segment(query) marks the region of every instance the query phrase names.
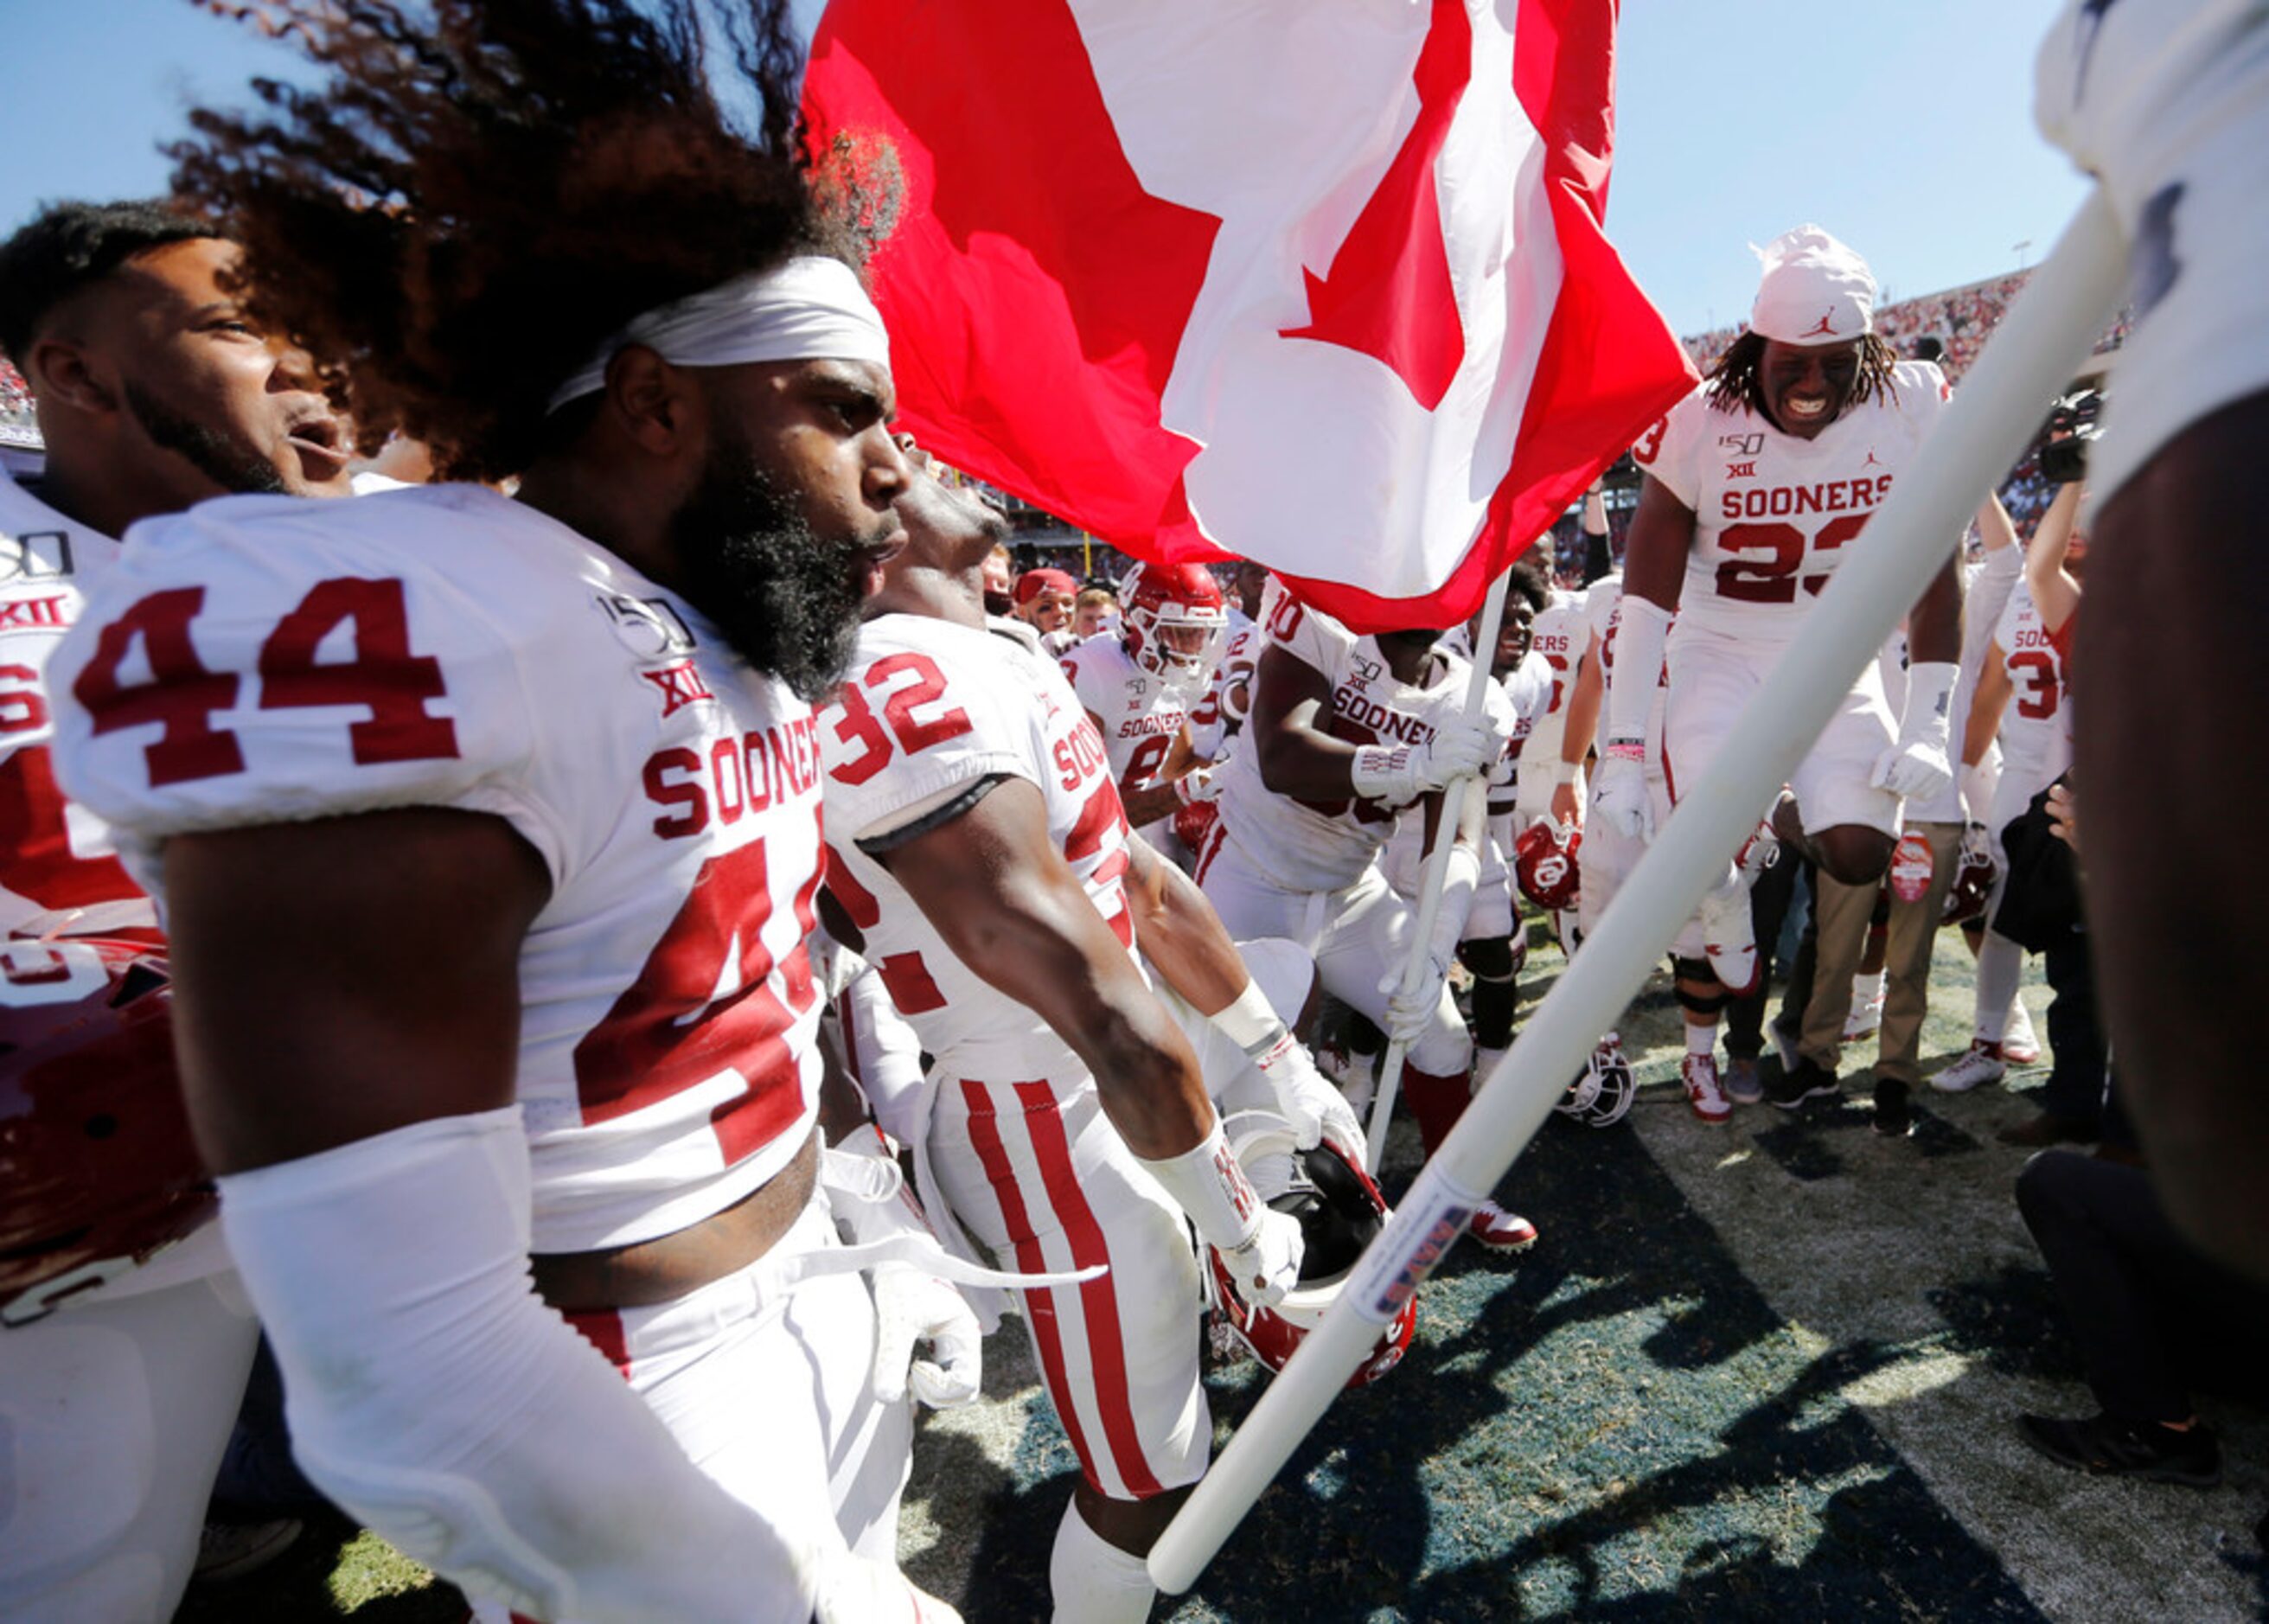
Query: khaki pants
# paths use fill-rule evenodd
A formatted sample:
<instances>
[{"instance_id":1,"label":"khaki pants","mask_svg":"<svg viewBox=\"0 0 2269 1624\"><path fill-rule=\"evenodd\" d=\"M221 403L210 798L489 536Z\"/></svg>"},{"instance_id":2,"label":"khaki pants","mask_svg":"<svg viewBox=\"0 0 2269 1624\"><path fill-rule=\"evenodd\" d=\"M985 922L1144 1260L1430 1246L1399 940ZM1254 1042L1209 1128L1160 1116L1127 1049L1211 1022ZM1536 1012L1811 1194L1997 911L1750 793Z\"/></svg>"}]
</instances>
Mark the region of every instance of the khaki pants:
<instances>
[{"instance_id":1,"label":"khaki pants","mask_svg":"<svg viewBox=\"0 0 2269 1624\"><path fill-rule=\"evenodd\" d=\"M1932 879L1925 896L1912 904L1892 901L1885 962L1886 992L1875 1074L1914 1085L1919 1083L1919 1039L1926 1009L1930 963L1961 837L1961 825L1949 823L1915 823L1907 827L1928 840L1933 858ZM1822 872L1815 874L1816 950L1812 993L1804 1014L1800 1048L1805 1056L1830 1072L1838 1067L1844 1025L1850 1013L1852 980L1864 953L1869 924L1880 886L1846 886Z\"/></svg>"}]
</instances>

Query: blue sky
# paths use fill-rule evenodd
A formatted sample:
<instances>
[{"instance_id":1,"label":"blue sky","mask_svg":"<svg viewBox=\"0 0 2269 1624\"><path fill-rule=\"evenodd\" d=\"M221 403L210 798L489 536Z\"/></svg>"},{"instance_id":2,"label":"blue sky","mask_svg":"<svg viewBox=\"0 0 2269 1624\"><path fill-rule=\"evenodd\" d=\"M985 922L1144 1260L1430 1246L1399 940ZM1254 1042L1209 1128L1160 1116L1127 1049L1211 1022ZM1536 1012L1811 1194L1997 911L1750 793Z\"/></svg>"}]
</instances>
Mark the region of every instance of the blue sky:
<instances>
[{"instance_id":1,"label":"blue sky","mask_svg":"<svg viewBox=\"0 0 2269 1624\"><path fill-rule=\"evenodd\" d=\"M1642 281L1681 333L1738 321L1746 312L1756 270L1746 247L1811 219L1866 254L1890 295L1909 297L2001 272L2044 254L2083 197L2083 181L2034 132L2029 115L2033 48L2057 8L2055 0L1907 0L1888 6L1844 0L1624 0L1620 47L1617 157L1608 225ZM0 0L0 121L8 147L0 166L0 230L13 229L43 197L140 195L162 188L166 170L156 144L185 129L182 109L192 100L238 100L250 75L288 68L292 58L180 0ZM798 11L816 17L818 0L802 0Z\"/></svg>"}]
</instances>

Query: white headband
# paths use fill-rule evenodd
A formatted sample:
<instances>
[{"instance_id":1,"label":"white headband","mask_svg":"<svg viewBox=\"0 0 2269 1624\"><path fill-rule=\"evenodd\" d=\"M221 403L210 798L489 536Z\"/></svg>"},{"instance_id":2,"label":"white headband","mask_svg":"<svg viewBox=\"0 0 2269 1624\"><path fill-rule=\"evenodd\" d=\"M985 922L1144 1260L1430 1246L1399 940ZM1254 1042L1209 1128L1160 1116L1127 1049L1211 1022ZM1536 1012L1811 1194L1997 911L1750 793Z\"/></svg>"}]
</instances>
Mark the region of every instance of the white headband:
<instances>
[{"instance_id":1,"label":"white headband","mask_svg":"<svg viewBox=\"0 0 2269 1624\"><path fill-rule=\"evenodd\" d=\"M629 343L648 346L674 365L706 366L826 358L889 363L887 335L879 313L849 266L830 256L796 257L769 271L743 275L710 289L644 313L601 345L593 357L551 395L547 410L602 388L612 357Z\"/></svg>"},{"instance_id":2,"label":"white headband","mask_svg":"<svg viewBox=\"0 0 2269 1624\"><path fill-rule=\"evenodd\" d=\"M1785 233L1756 253L1764 269L1749 322L1750 329L1763 337L1793 344L1812 345L1850 341L1871 332L1877 284L1863 258L1823 230L1808 224Z\"/></svg>"}]
</instances>

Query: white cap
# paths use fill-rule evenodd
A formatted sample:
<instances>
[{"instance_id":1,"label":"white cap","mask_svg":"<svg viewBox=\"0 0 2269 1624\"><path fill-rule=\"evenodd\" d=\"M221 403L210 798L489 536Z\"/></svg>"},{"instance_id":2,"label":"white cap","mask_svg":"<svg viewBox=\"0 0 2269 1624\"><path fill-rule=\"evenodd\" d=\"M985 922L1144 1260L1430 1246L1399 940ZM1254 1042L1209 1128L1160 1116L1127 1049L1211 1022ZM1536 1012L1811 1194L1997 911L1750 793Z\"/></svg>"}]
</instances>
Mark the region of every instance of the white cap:
<instances>
[{"instance_id":1,"label":"white cap","mask_svg":"<svg viewBox=\"0 0 2269 1624\"><path fill-rule=\"evenodd\" d=\"M808 255L793 258L769 271L750 273L643 314L607 341L549 397L549 410L602 388L608 365L617 351L631 343L650 347L674 365L708 366L828 358L889 364L888 340L881 316L850 266L831 256Z\"/></svg>"},{"instance_id":2,"label":"white cap","mask_svg":"<svg viewBox=\"0 0 2269 1624\"><path fill-rule=\"evenodd\" d=\"M1762 262L1763 275L1748 326L1763 337L1792 344L1811 345L1849 342L1872 332L1877 283L1863 258L1820 227L1808 224L1785 233L1762 250L1751 246Z\"/></svg>"}]
</instances>

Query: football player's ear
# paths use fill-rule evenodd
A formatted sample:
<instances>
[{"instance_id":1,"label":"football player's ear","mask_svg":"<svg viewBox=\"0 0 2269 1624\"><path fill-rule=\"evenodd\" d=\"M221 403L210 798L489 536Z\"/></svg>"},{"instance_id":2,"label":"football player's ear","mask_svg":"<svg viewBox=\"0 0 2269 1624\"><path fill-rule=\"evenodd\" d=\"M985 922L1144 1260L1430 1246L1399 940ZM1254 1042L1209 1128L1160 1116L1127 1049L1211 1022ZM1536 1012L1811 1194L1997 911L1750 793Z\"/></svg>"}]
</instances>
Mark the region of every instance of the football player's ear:
<instances>
[{"instance_id":1,"label":"football player's ear","mask_svg":"<svg viewBox=\"0 0 2269 1624\"><path fill-rule=\"evenodd\" d=\"M706 398L688 373L668 363L659 353L643 344L625 344L609 362L603 385L608 406L637 445L656 457L674 459L684 453L691 437L705 433L708 417Z\"/></svg>"},{"instance_id":2,"label":"football player's ear","mask_svg":"<svg viewBox=\"0 0 2269 1624\"><path fill-rule=\"evenodd\" d=\"M120 410L122 392L111 370L88 346L63 336L45 336L32 343L22 373L42 406L61 407L91 414L107 415Z\"/></svg>"}]
</instances>

